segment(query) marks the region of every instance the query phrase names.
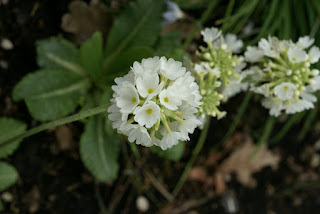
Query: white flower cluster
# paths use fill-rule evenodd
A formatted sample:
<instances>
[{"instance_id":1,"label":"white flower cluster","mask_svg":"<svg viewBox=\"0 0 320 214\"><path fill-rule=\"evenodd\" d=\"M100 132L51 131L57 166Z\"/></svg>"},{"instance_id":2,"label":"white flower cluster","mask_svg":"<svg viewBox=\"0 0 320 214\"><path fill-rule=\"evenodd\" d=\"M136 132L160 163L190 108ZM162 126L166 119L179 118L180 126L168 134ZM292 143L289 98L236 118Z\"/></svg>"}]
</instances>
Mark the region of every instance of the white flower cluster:
<instances>
[{"instance_id":1,"label":"white flower cluster","mask_svg":"<svg viewBox=\"0 0 320 214\"><path fill-rule=\"evenodd\" d=\"M193 133L195 128L202 124L195 116L201 104L201 96L199 92L199 87L191 73L182 67L182 63L174 60L163 57L152 57L154 58L143 59L141 63L135 62L126 76L114 79L116 84L112 88L114 92L113 97L111 100L112 105L108 109L109 115L109 119L114 122L111 124L121 133L128 136L129 141L140 145L149 146L155 145L159 146L164 150L178 144L178 140L189 140L189 133Z\"/></svg>"},{"instance_id":2,"label":"white flower cluster","mask_svg":"<svg viewBox=\"0 0 320 214\"><path fill-rule=\"evenodd\" d=\"M246 61L255 64L251 68L251 90L264 96L262 103L263 106L268 109L271 115L278 116L283 112L287 114L293 114L308 109L314 108L314 103L318 100L312 93L320 89L320 79L319 70L311 68L311 65L319 61L320 55L320 51L318 47L314 46L310 48L314 41L314 39L307 36L302 37L295 43L289 40L279 40L277 37L270 37L267 39L261 39L256 47L249 46L246 51L245 54Z\"/></svg>"},{"instance_id":3,"label":"white flower cluster","mask_svg":"<svg viewBox=\"0 0 320 214\"><path fill-rule=\"evenodd\" d=\"M242 71L246 64L243 57L232 54L235 53L239 53L243 45L242 40L238 40L236 36L232 34L228 34L224 37L221 31L213 27L204 29L201 33L203 36L203 40L207 43L207 47L201 47L197 54L201 60L200 62L194 64L194 69L193 69L199 83L200 88L200 92L203 97L203 105L201 113L212 116L217 116L220 120L227 112L221 112L218 108L220 104L221 100L226 100L243 90L247 90L248 84L241 81L246 77L247 73Z\"/></svg>"}]
</instances>

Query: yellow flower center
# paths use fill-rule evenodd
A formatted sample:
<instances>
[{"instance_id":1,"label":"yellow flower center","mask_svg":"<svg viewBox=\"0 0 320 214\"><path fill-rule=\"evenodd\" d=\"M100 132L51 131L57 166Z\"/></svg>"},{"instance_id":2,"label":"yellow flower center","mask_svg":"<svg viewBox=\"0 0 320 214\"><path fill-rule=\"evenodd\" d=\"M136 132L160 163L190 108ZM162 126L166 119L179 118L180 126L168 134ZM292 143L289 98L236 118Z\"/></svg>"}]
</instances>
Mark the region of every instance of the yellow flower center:
<instances>
[{"instance_id":1,"label":"yellow flower center","mask_svg":"<svg viewBox=\"0 0 320 214\"><path fill-rule=\"evenodd\" d=\"M147 91L148 94L151 94L155 91L151 88L149 88Z\"/></svg>"},{"instance_id":2,"label":"yellow flower center","mask_svg":"<svg viewBox=\"0 0 320 214\"><path fill-rule=\"evenodd\" d=\"M164 100L164 102L168 103L169 102L169 98L167 97L165 97Z\"/></svg>"},{"instance_id":3,"label":"yellow flower center","mask_svg":"<svg viewBox=\"0 0 320 214\"><path fill-rule=\"evenodd\" d=\"M135 103L137 101L136 97L133 97L131 100L132 103Z\"/></svg>"},{"instance_id":4,"label":"yellow flower center","mask_svg":"<svg viewBox=\"0 0 320 214\"><path fill-rule=\"evenodd\" d=\"M153 110L150 108L146 110L146 113L150 115L151 113L152 115Z\"/></svg>"},{"instance_id":5,"label":"yellow flower center","mask_svg":"<svg viewBox=\"0 0 320 214\"><path fill-rule=\"evenodd\" d=\"M286 85L284 86L283 87L284 90L288 90L290 88Z\"/></svg>"},{"instance_id":6,"label":"yellow flower center","mask_svg":"<svg viewBox=\"0 0 320 214\"><path fill-rule=\"evenodd\" d=\"M297 59L294 57L292 57L292 61L296 61Z\"/></svg>"}]
</instances>

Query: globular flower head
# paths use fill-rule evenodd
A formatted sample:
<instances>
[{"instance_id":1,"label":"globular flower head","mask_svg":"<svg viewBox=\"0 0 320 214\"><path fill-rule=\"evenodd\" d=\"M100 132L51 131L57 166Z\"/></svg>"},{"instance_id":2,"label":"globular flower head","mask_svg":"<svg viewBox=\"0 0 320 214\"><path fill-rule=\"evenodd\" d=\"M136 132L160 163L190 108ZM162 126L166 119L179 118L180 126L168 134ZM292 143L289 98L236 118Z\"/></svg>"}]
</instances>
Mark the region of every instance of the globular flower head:
<instances>
[{"instance_id":1,"label":"globular flower head","mask_svg":"<svg viewBox=\"0 0 320 214\"><path fill-rule=\"evenodd\" d=\"M244 43L232 34L222 35L221 31L216 28L207 28L200 32L203 36L203 40L207 43L207 47L200 47L198 52L196 53L201 61L193 64L194 75L199 83L200 93L203 98L202 100L203 104L200 111L201 111L202 116L207 115L215 117L219 119L223 117L226 113L219 110L219 106L222 101L224 101L233 96L241 91L246 89L248 85L242 82L246 75L243 69L246 65L243 58L234 54L235 53L239 53Z\"/></svg>"},{"instance_id":2,"label":"globular flower head","mask_svg":"<svg viewBox=\"0 0 320 214\"><path fill-rule=\"evenodd\" d=\"M251 90L264 96L262 103L263 106L268 109L271 115L278 116L282 113L291 114L315 107L313 103L317 100L312 93L320 89L319 83L320 77L317 69L312 69L312 64L318 62L320 55L319 48L315 46L311 47L309 51L307 49L313 44L314 39L307 36L302 37L295 43L290 40L279 40L277 37L270 37L267 39L261 39L257 47L248 47L245 53L246 59L249 62L255 64L250 68L251 73L248 77L252 79Z\"/></svg>"},{"instance_id":3,"label":"globular flower head","mask_svg":"<svg viewBox=\"0 0 320 214\"><path fill-rule=\"evenodd\" d=\"M108 109L109 115L109 119L113 121L113 126L118 132L128 136L128 140L137 144L147 146L157 145L164 149L170 148L181 140L189 140L188 134L193 133L194 129L202 123L196 119L195 115L200 107L202 98L199 92L199 87L191 73L182 67L182 63L174 60L163 57L152 57L154 58L143 59L141 63L135 62L131 68L131 71L125 76L115 80L116 84L111 88L115 91L111 100L112 105Z\"/></svg>"}]
</instances>

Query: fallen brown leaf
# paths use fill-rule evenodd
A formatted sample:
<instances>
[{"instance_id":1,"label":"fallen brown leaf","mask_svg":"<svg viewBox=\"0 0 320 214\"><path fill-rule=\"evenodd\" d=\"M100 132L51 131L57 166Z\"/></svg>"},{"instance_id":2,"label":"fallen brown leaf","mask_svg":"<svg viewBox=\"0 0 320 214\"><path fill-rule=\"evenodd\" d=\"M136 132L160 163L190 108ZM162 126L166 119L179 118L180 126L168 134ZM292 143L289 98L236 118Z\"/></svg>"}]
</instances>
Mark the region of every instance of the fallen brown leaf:
<instances>
[{"instance_id":1,"label":"fallen brown leaf","mask_svg":"<svg viewBox=\"0 0 320 214\"><path fill-rule=\"evenodd\" d=\"M29 193L27 193L23 199L23 203L25 203L27 205L29 213L34 213L38 211L40 205L40 201L41 197L39 189L37 186L33 186Z\"/></svg>"},{"instance_id":2,"label":"fallen brown leaf","mask_svg":"<svg viewBox=\"0 0 320 214\"><path fill-rule=\"evenodd\" d=\"M280 156L273 153L267 149L266 145L262 145L262 146L252 159L250 160L251 155L255 151L256 147L252 142L251 138L247 137L244 143L235 148L231 154L221 165L219 169L223 174L235 173L238 181L245 186L252 188L256 186L256 180L252 176L252 174L257 172L261 170L264 166L270 166L274 169L277 167L280 160Z\"/></svg>"},{"instance_id":3,"label":"fallen brown leaf","mask_svg":"<svg viewBox=\"0 0 320 214\"><path fill-rule=\"evenodd\" d=\"M55 133L57 140L58 146L60 150L65 151L72 150L76 146L74 141L73 140L73 135L72 131L70 127L66 125L62 125L55 128Z\"/></svg>"},{"instance_id":4,"label":"fallen brown leaf","mask_svg":"<svg viewBox=\"0 0 320 214\"><path fill-rule=\"evenodd\" d=\"M190 171L188 177L189 180L194 181L204 182L206 180L207 174L204 168L200 166L195 166L197 167L193 167Z\"/></svg>"},{"instance_id":5,"label":"fallen brown leaf","mask_svg":"<svg viewBox=\"0 0 320 214\"><path fill-rule=\"evenodd\" d=\"M108 30L111 25L111 19L107 12L107 10L105 6L97 0L91 0L89 5L82 1L72 1L69 6L70 13L64 14L62 18L61 27L66 32L74 34L73 39L75 43L80 45L89 38L90 38L93 33L97 31L101 31L106 35Z\"/></svg>"},{"instance_id":6,"label":"fallen brown leaf","mask_svg":"<svg viewBox=\"0 0 320 214\"><path fill-rule=\"evenodd\" d=\"M220 160L223 154L221 153L223 152L212 151L210 152L209 153L208 157L206 161L206 165L212 167L217 165L219 160Z\"/></svg>"},{"instance_id":7,"label":"fallen brown leaf","mask_svg":"<svg viewBox=\"0 0 320 214\"><path fill-rule=\"evenodd\" d=\"M214 175L214 181L216 189L216 192L215 193L220 196L221 195L225 193L227 189L226 184L224 180L223 175L222 173L218 171Z\"/></svg>"}]
</instances>

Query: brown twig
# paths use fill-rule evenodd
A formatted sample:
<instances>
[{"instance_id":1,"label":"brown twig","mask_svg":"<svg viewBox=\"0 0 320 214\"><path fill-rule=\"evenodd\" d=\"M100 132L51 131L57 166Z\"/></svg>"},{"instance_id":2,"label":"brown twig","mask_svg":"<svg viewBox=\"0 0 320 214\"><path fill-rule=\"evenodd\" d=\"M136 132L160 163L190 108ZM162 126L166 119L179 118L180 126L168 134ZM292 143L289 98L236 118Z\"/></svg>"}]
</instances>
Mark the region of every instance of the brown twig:
<instances>
[{"instance_id":1,"label":"brown twig","mask_svg":"<svg viewBox=\"0 0 320 214\"><path fill-rule=\"evenodd\" d=\"M144 175L149 178L151 182L158 191L170 202L172 202L174 199L175 198L171 195L160 181L156 179L154 175L148 170L143 170Z\"/></svg>"},{"instance_id":2,"label":"brown twig","mask_svg":"<svg viewBox=\"0 0 320 214\"><path fill-rule=\"evenodd\" d=\"M215 194L211 193L210 194L202 198L198 199L192 199L185 202L182 206L175 209L170 212L172 214L177 214L186 213L191 209L193 209L202 206L212 200L215 196Z\"/></svg>"}]
</instances>

